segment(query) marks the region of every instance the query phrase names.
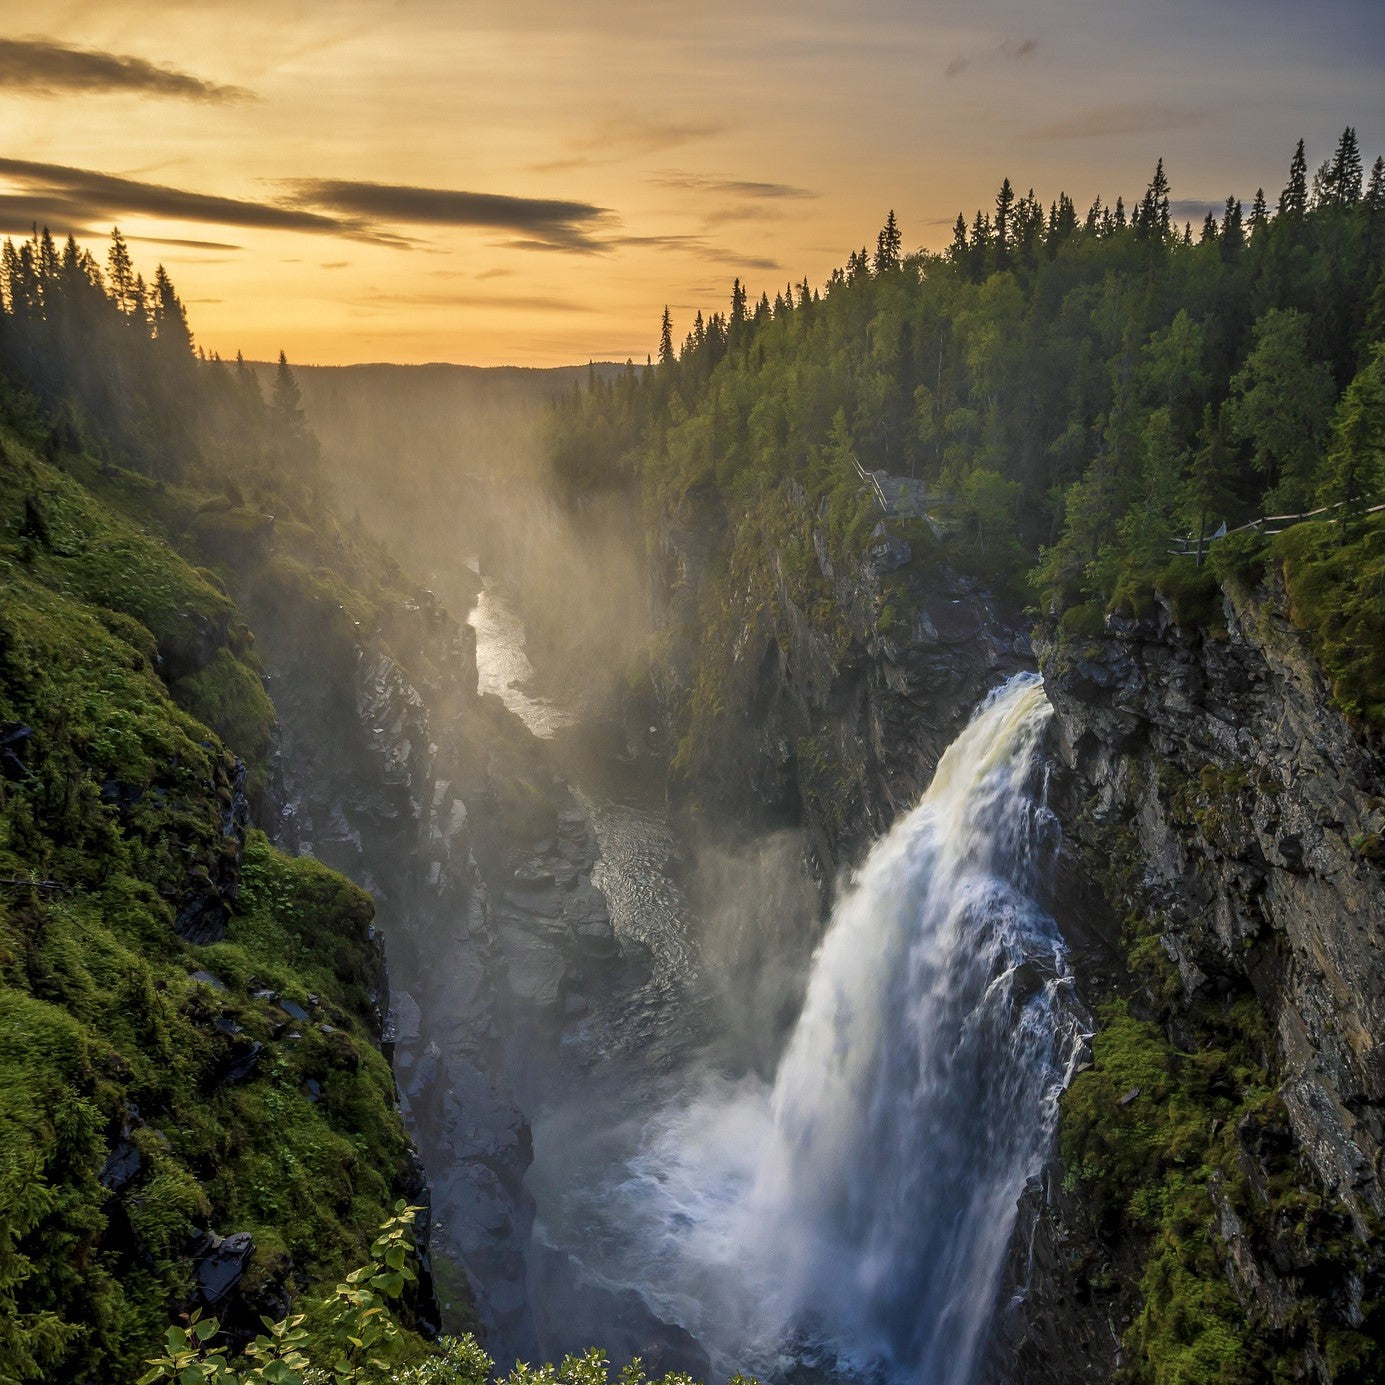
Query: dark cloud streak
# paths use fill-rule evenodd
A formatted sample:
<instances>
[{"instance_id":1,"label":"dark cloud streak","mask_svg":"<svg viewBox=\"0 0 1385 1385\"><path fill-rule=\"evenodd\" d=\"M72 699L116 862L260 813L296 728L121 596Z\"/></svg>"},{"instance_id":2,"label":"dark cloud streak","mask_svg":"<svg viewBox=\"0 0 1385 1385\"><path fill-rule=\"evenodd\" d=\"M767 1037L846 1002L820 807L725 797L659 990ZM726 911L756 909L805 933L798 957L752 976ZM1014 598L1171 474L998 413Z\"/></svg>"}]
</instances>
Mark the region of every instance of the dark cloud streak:
<instances>
[{"instance_id":1,"label":"dark cloud streak","mask_svg":"<svg viewBox=\"0 0 1385 1385\"><path fill-rule=\"evenodd\" d=\"M0 87L7 91L24 90L45 96L72 93L128 92L218 103L227 103L254 99L251 92L243 88L216 83L133 56L69 47L46 39L0 39Z\"/></svg>"},{"instance_id":2,"label":"dark cloud streak","mask_svg":"<svg viewBox=\"0 0 1385 1385\"><path fill-rule=\"evenodd\" d=\"M960 54L952 58L944 67L944 76L948 78L956 77L976 64L1000 61L1020 61L1033 56L1039 48L1040 39L1031 36L1018 41L1006 40L980 53Z\"/></svg>"},{"instance_id":3,"label":"dark cloud streak","mask_svg":"<svg viewBox=\"0 0 1385 1385\"><path fill-rule=\"evenodd\" d=\"M712 193L718 195L743 199L764 200L813 199L821 195L812 190L787 184L724 179L696 175L666 174L650 180L657 186L678 190Z\"/></svg>"},{"instance_id":4,"label":"dark cloud streak","mask_svg":"<svg viewBox=\"0 0 1385 1385\"><path fill-rule=\"evenodd\" d=\"M407 245L403 238L373 230L362 221L344 219L301 208L255 202L179 189L66 166L0 157L0 174L26 189L26 202L42 214L34 217L40 224L56 223L65 230L79 222L104 222L130 214L231 226L326 233L388 244Z\"/></svg>"},{"instance_id":5,"label":"dark cloud streak","mask_svg":"<svg viewBox=\"0 0 1385 1385\"><path fill-rule=\"evenodd\" d=\"M1200 125L1208 119L1208 112L1201 109L1180 107L1151 102L1095 106L1074 112L1061 120L1034 128L1027 136L1034 140L1078 140L1130 135L1141 135Z\"/></svg>"},{"instance_id":6,"label":"dark cloud streak","mask_svg":"<svg viewBox=\"0 0 1385 1385\"><path fill-rule=\"evenodd\" d=\"M478 192L362 182L313 179L293 182L292 204L325 209L369 221L382 220L421 224L510 230L550 248L592 253L603 248L593 233L611 218L608 210L588 203L555 199L539 199Z\"/></svg>"}]
</instances>

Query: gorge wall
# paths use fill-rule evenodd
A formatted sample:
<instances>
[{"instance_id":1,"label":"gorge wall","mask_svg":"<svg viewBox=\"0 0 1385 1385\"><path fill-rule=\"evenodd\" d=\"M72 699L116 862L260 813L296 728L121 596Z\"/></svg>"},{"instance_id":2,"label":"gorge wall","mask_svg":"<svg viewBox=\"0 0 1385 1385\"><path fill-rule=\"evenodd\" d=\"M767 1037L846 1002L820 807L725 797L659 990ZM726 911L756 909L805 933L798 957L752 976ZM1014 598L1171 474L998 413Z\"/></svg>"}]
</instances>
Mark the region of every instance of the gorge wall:
<instances>
[{"instance_id":1,"label":"gorge wall","mask_svg":"<svg viewBox=\"0 0 1385 1385\"><path fill-rule=\"evenodd\" d=\"M676 742L700 689L715 685L714 750L690 758L684 793L697 815L742 823L800 822L826 878L853 859L926 785L940 753L980 697L1016 668L1040 665L1055 712L1049 791L1066 833L1050 889L1086 1002L1098 1013L1091 1054L1066 1097L1054 1162L1025 1195L988 1373L995 1381L1144 1379L1261 1378L1275 1372L1313 1381L1370 1380L1378 1366L1379 1322L1385 891L1381 870L1385 805L1381 759L1343 720L1278 587L1227 585L1220 619L1180 626L1164 602L1144 621L1109 618L1099 636L1064 640L1048 629L1031 650L1019 610L975 578L917 556L892 519L877 528L859 565L834 564L814 534L818 602L796 599L783 550L770 549L761 570L724 585L738 636L720 647L681 632L697 630L698 600L728 563L715 500L694 495L657 533L656 602L669 643L654 680Z\"/></svg>"}]
</instances>

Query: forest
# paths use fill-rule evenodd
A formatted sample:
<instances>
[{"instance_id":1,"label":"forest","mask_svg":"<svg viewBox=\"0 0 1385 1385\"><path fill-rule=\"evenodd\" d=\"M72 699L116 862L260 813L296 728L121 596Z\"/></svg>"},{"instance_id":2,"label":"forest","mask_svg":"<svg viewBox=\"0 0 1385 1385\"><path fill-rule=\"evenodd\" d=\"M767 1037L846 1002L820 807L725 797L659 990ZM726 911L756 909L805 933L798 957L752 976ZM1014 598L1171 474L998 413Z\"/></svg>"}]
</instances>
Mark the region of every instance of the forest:
<instances>
[{"instance_id":1,"label":"forest","mask_svg":"<svg viewBox=\"0 0 1385 1385\"><path fill-rule=\"evenodd\" d=\"M666 309L656 368L592 380L570 394L554 419L550 455L556 479L574 497L635 483L668 510L690 495L715 495L730 515L761 515L760 538L783 527L783 496L802 486L808 510L821 508L828 532L859 548L874 521L856 466L923 481L949 559L1001 581L1044 616L1080 633L1112 612L1146 614L1156 592L1190 615L1209 611L1213 537L1263 517L1324 512L1272 542L1253 529L1227 543L1222 561L1253 565L1277 553L1343 705L1359 724L1385 730L1385 609L1380 596L1379 518L1369 515L1385 483L1385 163L1378 156L1367 173L1351 127L1312 174L1302 140L1293 152L1283 190L1272 201L1259 189L1249 207L1233 195L1198 226L1174 222L1171 180L1161 160L1138 200L1095 201L1082 213L1065 193L1048 203L1004 179L993 208L958 217L948 250L907 254L892 212L874 243L853 252L821 290L801 281L752 304L738 278L727 311L697 316L679 347Z\"/></svg>"}]
</instances>

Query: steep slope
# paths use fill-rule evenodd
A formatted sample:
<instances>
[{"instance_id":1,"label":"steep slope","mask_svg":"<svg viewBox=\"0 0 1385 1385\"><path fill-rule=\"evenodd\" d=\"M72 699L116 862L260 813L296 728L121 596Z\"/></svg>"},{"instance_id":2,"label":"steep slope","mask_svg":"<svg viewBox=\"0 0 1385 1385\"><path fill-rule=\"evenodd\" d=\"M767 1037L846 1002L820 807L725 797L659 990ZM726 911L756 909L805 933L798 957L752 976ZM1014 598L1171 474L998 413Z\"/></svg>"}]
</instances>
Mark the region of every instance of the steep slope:
<instances>
[{"instance_id":1,"label":"steep slope","mask_svg":"<svg viewBox=\"0 0 1385 1385\"><path fill-rule=\"evenodd\" d=\"M316 862L285 857L248 826L249 795L266 793L272 716L244 624L223 589L5 430L0 475L0 723L4 740L0 809L0 996L4 1032L0 1153L8 1195L0 1209L0 1360L17 1380L130 1379L176 1309L208 1306L235 1332L363 1259L373 1232L395 1197L417 1195L420 1181L379 1043L383 969L368 896Z\"/></svg>"}]
</instances>

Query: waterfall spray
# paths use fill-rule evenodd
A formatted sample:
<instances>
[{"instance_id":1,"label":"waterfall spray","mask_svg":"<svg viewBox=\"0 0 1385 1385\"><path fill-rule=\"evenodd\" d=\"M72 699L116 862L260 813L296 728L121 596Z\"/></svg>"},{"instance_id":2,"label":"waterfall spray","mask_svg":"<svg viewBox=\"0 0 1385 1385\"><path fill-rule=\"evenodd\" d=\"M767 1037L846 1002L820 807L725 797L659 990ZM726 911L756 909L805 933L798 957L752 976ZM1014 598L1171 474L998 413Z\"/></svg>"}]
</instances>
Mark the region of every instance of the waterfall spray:
<instances>
[{"instance_id":1,"label":"waterfall spray","mask_svg":"<svg viewBox=\"0 0 1385 1385\"><path fill-rule=\"evenodd\" d=\"M1053 1138L1059 1096L1079 1048L1082 1025L1058 927L1036 900L1042 863L1056 839L1056 824L1044 803L1037 747L1051 713L1037 675L1018 675L990 696L942 758L924 799L877 844L837 904L813 963L806 1000L772 1085L710 1077L700 1094L650 1123L645 1147L610 1194L625 1225L623 1264L607 1267L700 1337L721 1367L741 1367L771 1379L791 1376L797 1361L922 1385L969 1385L981 1359L1023 1187L1042 1167Z\"/></svg>"}]
</instances>

